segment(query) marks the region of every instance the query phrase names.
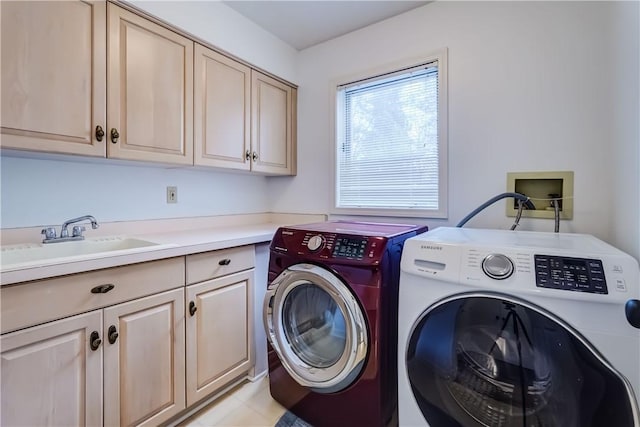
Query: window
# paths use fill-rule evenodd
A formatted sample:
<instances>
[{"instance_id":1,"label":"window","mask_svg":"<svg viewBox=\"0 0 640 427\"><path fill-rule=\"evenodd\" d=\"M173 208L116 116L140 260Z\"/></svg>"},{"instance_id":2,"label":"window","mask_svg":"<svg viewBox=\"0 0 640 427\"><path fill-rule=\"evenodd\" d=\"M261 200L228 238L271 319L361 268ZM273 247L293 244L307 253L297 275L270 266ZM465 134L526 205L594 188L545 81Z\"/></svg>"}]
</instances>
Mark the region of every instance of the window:
<instances>
[{"instance_id":1,"label":"window","mask_svg":"<svg viewBox=\"0 0 640 427\"><path fill-rule=\"evenodd\" d=\"M418 65L337 86L336 121L335 213L396 216L422 216L436 218L446 218L446 59L444 53Z\"/></svg>"}]
</instances>

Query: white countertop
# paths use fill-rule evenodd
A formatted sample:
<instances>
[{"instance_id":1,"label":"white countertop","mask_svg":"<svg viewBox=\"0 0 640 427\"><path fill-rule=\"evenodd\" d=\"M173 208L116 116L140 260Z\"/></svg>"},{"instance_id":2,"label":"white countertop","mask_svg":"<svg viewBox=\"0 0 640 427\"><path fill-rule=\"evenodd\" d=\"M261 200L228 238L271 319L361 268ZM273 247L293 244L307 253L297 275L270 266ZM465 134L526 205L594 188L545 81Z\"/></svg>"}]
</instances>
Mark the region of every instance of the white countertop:
<instances>
[{"instance_id":1,"label":"white countertop","mask_svg":"<svg viewBox=\"0 0 640 427\"><path fill-rule=\"evenodd\" d=\"M150 241L159 245L119 251L106 252L62 258L54 258L10 267L0 272L0 284L3 286L23 282L88 271L168 258L190 254L270 241L278 227L285 224L270 223L248 225L220 226L203 229L144 234L137 235L127 234L127 237Z\"/></svg>"}]
</instances>

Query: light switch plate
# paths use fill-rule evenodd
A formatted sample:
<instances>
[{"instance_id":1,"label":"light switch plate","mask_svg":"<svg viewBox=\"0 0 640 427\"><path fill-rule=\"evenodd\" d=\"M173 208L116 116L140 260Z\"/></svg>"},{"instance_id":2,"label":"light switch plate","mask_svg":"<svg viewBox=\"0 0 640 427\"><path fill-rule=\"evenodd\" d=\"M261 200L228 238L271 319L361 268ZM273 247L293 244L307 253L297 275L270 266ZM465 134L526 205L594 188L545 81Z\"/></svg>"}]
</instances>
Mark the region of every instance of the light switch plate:
<instances>
[{"instance_id":1,"label":"light switch plate","mask_svg":"<svg viewBox=\"0 0 640 427\"><path fill-rule=\"evenodd\" d=\"M167 203L177 203L177 186L167 186L166 191L166 197Z\"/></svg>"}]
</instances>

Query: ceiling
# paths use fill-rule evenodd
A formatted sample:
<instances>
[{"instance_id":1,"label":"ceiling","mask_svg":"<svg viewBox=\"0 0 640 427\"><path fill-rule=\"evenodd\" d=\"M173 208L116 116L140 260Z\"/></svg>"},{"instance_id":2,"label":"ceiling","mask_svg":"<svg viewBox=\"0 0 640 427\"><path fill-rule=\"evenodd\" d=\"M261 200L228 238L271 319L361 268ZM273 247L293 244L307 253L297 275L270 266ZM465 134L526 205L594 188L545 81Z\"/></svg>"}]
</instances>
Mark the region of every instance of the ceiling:
<instances>
[{"instance_id":1,"label":"ceiling","mask_svg":"<svg viewBox=\"0 0 640 427\"><path fill-rule=\"evenodd\" d=\"M349 1L323 0L299 0L295 1L263 0L225 0L225 4L296 49L301 50L334 38L424 5L429 1L382 0L368 1L353 0Z\"/></svg>"}]
</instances>

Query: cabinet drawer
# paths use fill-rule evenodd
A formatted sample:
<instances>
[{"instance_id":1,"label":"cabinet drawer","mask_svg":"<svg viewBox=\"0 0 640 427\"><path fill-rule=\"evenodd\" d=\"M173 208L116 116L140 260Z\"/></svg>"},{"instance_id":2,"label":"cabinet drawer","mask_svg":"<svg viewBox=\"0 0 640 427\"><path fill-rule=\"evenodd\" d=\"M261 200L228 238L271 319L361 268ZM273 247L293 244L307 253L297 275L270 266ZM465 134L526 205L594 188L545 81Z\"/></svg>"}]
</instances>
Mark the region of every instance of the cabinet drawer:
<instances>
[{"instance_id":1,"label":"cabinet drawer","mask_svg":"<svg viewBox=\"0 0 640 427\"><path fill-rule=\"evenodd\" d=\"M255 255L253 245L239 247L191 255L186 256L186 280L187 284L191 284L203 281L252 268L255 266Z\"/></svg>"},{"instance_id":2,"label":"cabinet drawer","mask_svg":"<svg viewBox=\"0 0 640 427\"><path fill-rule=\"evenodd\" d=\"M101 270L55 278L7 286L0 288L1 326L2 333L92 310L179 287L184 286L185 270L184 257L169 259ZM103 293L99 293L97 287L113 285L114 287Z\"/></svg>"}]
</instances>

